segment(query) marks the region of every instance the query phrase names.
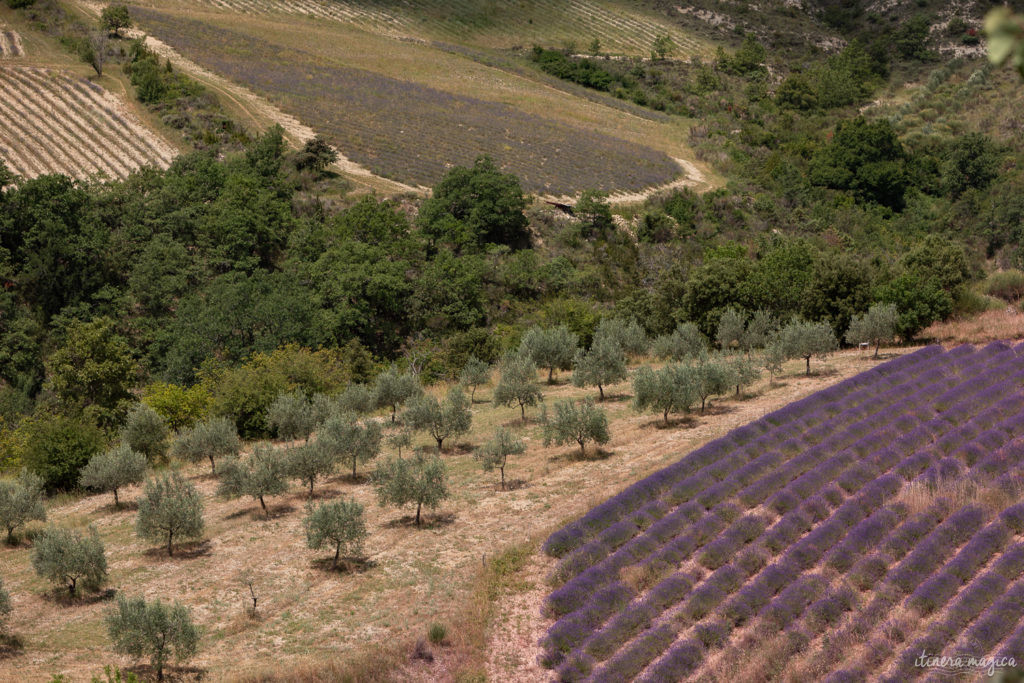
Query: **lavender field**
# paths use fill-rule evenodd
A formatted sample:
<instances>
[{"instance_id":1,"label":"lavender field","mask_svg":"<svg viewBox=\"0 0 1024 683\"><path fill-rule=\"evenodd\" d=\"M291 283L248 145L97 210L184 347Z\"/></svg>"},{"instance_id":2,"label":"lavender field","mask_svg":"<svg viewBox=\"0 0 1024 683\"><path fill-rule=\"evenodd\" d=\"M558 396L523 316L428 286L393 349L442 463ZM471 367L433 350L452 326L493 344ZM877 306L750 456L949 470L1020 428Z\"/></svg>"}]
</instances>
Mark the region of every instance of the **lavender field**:
<instances>
[{"instance_id":1,"label":"lavender field","mask_svg":"<svg viewBox=\"0 0 1024 683\"><path fill-rule=\"evenodd\" d=\"M416 185L433 185L454 165L471 165L480 154L489 154L505 171L515 173L528 191L567 195L591 188L608 192L637 190L669 182L681 173L679 166L666 154L635 143L523 112L509 105L456 95L411 82L382 76L206 24L139 8L133 14L144 28L199 64L266 96L324 136L346 156L380 176Z\"/></svg>"},{"instance_id":2,"label":"lavender field","mask_svg":"<svg viewBox=\"0 0 1024 683\"><path fill-rule=\"evenodd\" d=\"M1024 658L1024 505L1021 501L1024 453L1024 347L996 343L980 348L963 346L947 351L935 345L892 360L735 430L631 487L550 536L543 549L558 560L544 610L554 621L541 644L543 661L560 679L589 681L723 679L753 671L762 679L850 681L873 679L904 681L935 674L916 665L921 652Z\"/></svg>"}]
</instances>

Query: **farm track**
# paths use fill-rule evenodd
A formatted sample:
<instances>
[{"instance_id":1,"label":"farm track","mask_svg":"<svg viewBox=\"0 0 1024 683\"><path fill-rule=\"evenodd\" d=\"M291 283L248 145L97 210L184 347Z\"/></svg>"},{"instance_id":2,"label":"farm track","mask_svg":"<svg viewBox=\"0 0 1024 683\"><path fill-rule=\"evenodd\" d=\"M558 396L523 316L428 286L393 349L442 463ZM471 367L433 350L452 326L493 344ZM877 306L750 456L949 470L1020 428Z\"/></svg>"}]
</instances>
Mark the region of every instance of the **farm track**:
<instances>
[{"instance_id":1,"label":"farm track","mask_svg":"<svg viewBox=\"0 0 1024 683\"><path fill-rule=\"evenodd\" d=\"M16 174L30 178L46 173L63 173L77 178L100 177L123 179L142 166L168 167L177 151L129 115L114 95L94 84L81 81L58 71L34 67L2 66L0 70L0 90L9 96L0 99L0 148L7 163Z\"/></svg>"}]
</instances>

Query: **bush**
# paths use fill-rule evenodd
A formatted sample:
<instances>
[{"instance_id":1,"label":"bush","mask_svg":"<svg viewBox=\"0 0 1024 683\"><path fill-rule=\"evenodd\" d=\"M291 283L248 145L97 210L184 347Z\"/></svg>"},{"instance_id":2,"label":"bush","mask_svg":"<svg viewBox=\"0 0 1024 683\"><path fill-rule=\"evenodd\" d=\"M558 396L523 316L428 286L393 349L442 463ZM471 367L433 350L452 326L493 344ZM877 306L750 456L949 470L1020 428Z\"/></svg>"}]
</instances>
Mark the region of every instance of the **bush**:
<instances>
[{"instance_id":1,"label":"bush","mask_svg":"<svg viewBox=\"0 0 1024 683\"><path fill-rule=\"evenodd\" d=\"M432 623L428 630L428 638L431 643L435 645L439 645L443 644L447 635L447 629L443 624L437 623Z\"/></svg>"},{"instance_id":2,"label":"bush","mask_svg":"<svg viewBox=\"0 0 1024 683\"><path fill-rule=\"evenodd\" d=\"M167 441L169 434L167 423L155 410L144 403L139 403L131 409L127 417L125 425L121 432L121 438L132 450L142 453L151 463L162 457L167 453Z\"/></svg>"},{"instance_id":3,"label":"bush","mask_svg":"<svg viewBox=\"0 0 1024 683\"><path fill-rule=\"evenodd\" d=\"M171 455L189 462L197 462L207 457L211 465L211 473L216 474L215 458L237 456L241 445L234 422L228 418L219 417L210 419L178 433L170 449Z\"/></svg>"},{"instance_id":4,"label":"bush","mask_svg":"<svg viewBox=\"0 0 1024 683\"><path fill-rule=\"evenodd\" d=\"M148 603L141 597L132 599L119 594L116 607L106 614L107 629L115 651L138 658L149 655L151 666L156 670L158 680L163 680L163 671L166 661L171 658L179 662L186 661L195 655L198 649L199 632L192 620L189 610L177 601L170 605L166 605L158 599Z\"/></svg>"},{"instance_id":5,"label":"bush","mask_svg":"<svg viewBox=\"0 0 1024 683\"><path fill-rule=\"evenodd\" d=\"M147 481L139 506L136 522L136 531L140 537L156 542L166 541L169 556L173 556L173 541L175 537L196 538L201 536L204 528L203 515L203 506L199 493L193 485L176 472L159 476Z\"/></svg>"},{"instance_id":6,"label":"bush","mask_svg":"<svg viewBox=\"0 0 1024 683\"><path fill-rule=\"evenodd\" d=\"M38 575L60 585L67 586L71 597L75 596L79 583L88 590L97 590L107 579L107 566L104 547L95 529L91 527L87 536L75 531L61 527L49 526L34 539L31 560L34 569Z\"/></svg>"},{"instance_id":7,"label":"bush","mask_svg":"<svg viewBox=\"0 0 1024 683\"><path fill-rule=\"evenodd\" d=\"M221 479L217 490L217 494L230 499L244 496L249 496L259 501L263 511L268 512L264 497L284 493L288 486L286 478L286 461L268 445L258 444L249 455L242 458L234 458L226 462L222 468Z\"/></svg>"},{"instance_id":8,"label":"bush","mask_svg":"<svg viewBox=\"0 0 1024 683\"><path fill-rule=\"evenodd\" d=\"M1017 301L1024 297L1024 272L1014 269L991 273L986 279L983 285L985 293L1012 303Z\"/></svg>"},{"instance_id":9,"label":"bush","mask_svg":"<svg viewBox=\"0 0 1024 683\"><path fill-rule=\"evenodd\" d=\"M82 471L80 479L80 485L87 488L92 488L102 492L113 492L115 507L119 507L118 489L128 485L143 482L147 465L146 456L135 451L126 443L121 443L116 447L93 457Z\"/></svg>"},{"instance_id":10,"label":"bush","mask_svg":"<svg viewBox=\"0 0 1024 683\"><path fill-rule=\"evenodd\" d=\"M346 557L360 555L367 532L365 524L363 506L354 500L348 501L342 500L321 504L315 507L309 506L303 524L306 534L308 548L319 549L325 545L332 546L335 550L331 565L332 569L336 567L343 550Z\"/></svg>"},{"instance_id":11,"label":"bush","mask_svg":"<svg viewBox=\"0 0 1024 683\"><path fill-rule=\"evenodd\" d=\"M33 520L46 521L46 511L43 501L43 482L41 478L23 468L17 480L0 480L0 524L7 529L7 544L13 544L15 531L27 522Z\"/></svg>"},{"instance_id":12,"label":"bush","mask_svg":"<svg viewBox=\"0 0 1024 683\"><path fill-rule=\"evenodd\" d=\"M142 402L150 407L165 420L169 428L176 431L190 426L207 417L212 403L212 397L207 388L199 384L188 387L167 383L157 382L149 385L143 390Z\"/></svg>"},{"instance_id":13,"label":"bush","mask_svg":"<svg viewBox=\"0 0 1024 683\"><path fill-rule=\"evenodd\" d=\"M41 477L45 488L49 490L70 490L78 484L81 470L93 456L105 447L105 439L101 430L92 424L70 417L58 415L39 415L27 419L18 429L23 435L23 445L15 455L33 472Z\"/></svg>"}]
</instances>

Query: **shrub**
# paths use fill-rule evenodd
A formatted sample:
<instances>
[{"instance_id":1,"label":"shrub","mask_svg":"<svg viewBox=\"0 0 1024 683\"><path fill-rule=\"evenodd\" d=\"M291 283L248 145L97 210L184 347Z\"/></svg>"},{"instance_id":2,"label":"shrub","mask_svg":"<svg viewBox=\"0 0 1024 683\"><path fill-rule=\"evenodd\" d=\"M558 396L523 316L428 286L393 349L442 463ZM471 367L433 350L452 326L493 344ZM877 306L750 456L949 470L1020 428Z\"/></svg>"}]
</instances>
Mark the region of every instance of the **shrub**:
<instances>
[{"instance_id":1,"label":"shrub","mask_svg":"<svg viewBox=\"0 0 1024 683\"><path fill-rule=\"evenodd\" d=\"M299 390L280 394L271 404L268 409L266 421L268 426L274 431L279 439L290 441L301 439L308 440L315 426L316 418L313 405L304 393Z\"/></svg>"},{"instance_id":2,"label":"shrub","mask_svg":"<svg viewBox=\"0 0 1024 683\"><path fill-rule=\"evenodd\" d=\"M475 457L480 460L484 471L489 472L496 468L500 470L501 476L501 489L505 490L505 471L508 456L521 454L525 452L525 443L504 427L500 427L496 430L493 438L476 451Z\"/></svg>"},{"instance_id":3,"label":"shrub","mask_svg":"<svg viewBox=\"0 0 1024 683\"><path fill-rule=\"evenodd\" d=\"M197 424L178 433L171 446L171 455L189 462L197 462L205 458L211 463L211 473L216 473L215 458L237 456L241 446L235 424L232 420L222 417L217 417Z\"/></svg>"},{"instance_id":4,"label":"shrub","mask_svg":"<svg viewBox=\"0 0 1024 683\"><path fill-rule=\"evenodd\" d=\"M38 575L53 582L67 587L71 597L75 596L79 583L88 590L97 590L107 579L107 566L104 547L95 529L91 527L87 535L66 528L51 526L45 529L34 539L31 560L34 569Z\"/></svg>"},{"instance_id":5,"label":"shrub","mask_svg":"<svg viewBox=\"0 0 1024 683\"><path fill-rule=\"evenodd\" d=\"M109 636L115 651L138 658L149 655L151 666L157 671L157 680L162 680L165 663L171 658L182 663L194 656L198 649L199 631L193 622L189 609L176 601L168 606L158 599L147 603L144 598L127 598L123 595L118 595L117 606L107 613L105 619Z\"/></svg>"},{"instance_id":6,"label":"shrub","mask_svg":"<svg viewBox=\"0 0 1024 683\"><path fill-rule=\"evenodd\" d=\"M394 458L386 460L378 466L373 478L380 506L390 505L401 507L411 503L416 503L416 526L420 525L422 507L435 508L443 501L450 497L446 467L438 456L428 457L421 453L411 459Z\"/></svg>"},{"instance_id":7,"label":"shrub","mask_svg":"<svg viewBox=\"0 0 1024 683\"><path fill-rule=\"evenodd\" d=\"M286 461L270 447L259 443L247 457L229 459L222 468L221 477L217 490L217 494L229 499L244 496L249 496L259 501L263 511L267 512L265 497L284 493L288 487L286 476Z\"/></svg>"},{"instance_id":8,"label":"shrub","mask_svg":"<svg viewBox=\"0 0 1024 683\"><path fill-rule=\"evenodd\" d=\"M411 401L403 414L403 422L415 429L425 429L435 440L440 453L443 448L443 443L445 439L468 433L472 423L472 414L470 408L470 401L459 386L453 386L443 401L439 401L433 396L425 395Z\"/></svg>"},{"instance_id":9,"label":"shrub","mask_svg":"<svg viewBox=\"0 0 1024 683\"><path fill-rule=\"evenodd\" d=\"M49 490L70 490L78 484L80 471L96 453L100 452L106 445L103 432L91 423L60 415L29 417L18 429L22 433L24 446L14 453L28 469L41 477L45 488Z\"/></svg>"},{"instance_id":10,"label":"shrub","mask_svg":"<svg viewBox=\"0 0 1024 683\"><path fill-rule=\"evenodd\" d=\"M167 383L155 382L144 388L141 401L150 407L164 419L170 429L176 431L190 426L207 417L212 403L212 397L206 387L197 384L190 387Z\"/></svg>"},{"instance_id":11,"label":"shrub","mask_svg":"<svg viewBox=\"0 0 1024 683\"><path fill-rule=\"evenodd\" d=\"M28 521L37 520L46 521L46 511L43 501L43 480L39 477L26 469L22 469L17 480L0 480L0 524L7 529L7 544L14 544L14 532Z\"/></svg>"},{"instance_id":12,"label":"shrub","mask_svg":"<svg viewBox=\"0 0 1024 683\"><path fill-rule=\"evenodd\" d=\"M432 623L428 630L428 638L431 643L437 645L443 644L447 635L447 629L443 624L437 623Z\"/></svg>"},{"instance_id":13,"label":"shrub","mask_svg":"<svg viewBox=\"0 0 1024 683\"><path fill-rule=\"evenodd\" d=\"M330 568L334 569L343 551L346 557L361 555L364 541L367 535L363 506L354 500L348 501L338 501L307 507L307 514L303 522L307 540L307 544L310 549L319 549L325 545L334 547L335 551Z\"/></svg>"},{"instance_id":14,"label":"shrub","mask_svg":"<svg viewBox=\"0 0 1024 683\"><path fill-rule=\"evenodd\" d=\"M351 464L353 479L356 475L357 463L367 463L379 454L382 434L380 426L376 421L369 421L364 425L360 425L351 414L334 415L322 425L318 433L317 443L333 458L347 464Z\"/></svg>"},{"instance_id":15,"label":"shrub","mask_svg":"<svg viewBox=\"0 0 1024 683\"><path fill-rule=\"evenodd\" d=\"M581 448L581 458L586 456L585 445L592 441L598 444L603 444L609 441L607 417L603 410L596 407L591 399L587 399L579 402L569 401L561 401L555 404L555 415L553 419L548 420L546 412L542 418L544 425L544 446L554 443L560 445L575 441Z\"/></svg>"},{"instance_id":16,"label":"shrub","mask_svg":"<svg viewBox=\"0 0 1024 683\"><path fill-rule=\"evenodd\" d=\"M141 483L145 476L147 461L143 454L135 451L126 443L121 443L116 447L93 457L82 470L80 478L80 486L91 488L104 492L113 492L115 507L119 507L118 489L131 484Z\"/></svg>"},{"instance_id":17,"label":"shrub","mask_svg":"<svg viewBox=\"0 0 1024 683\"><path fill-rule=\"evenodd\" d=\"M1024 272L1014 269L991 273L986 279L983 286L986 294L997 297L1011 303L1020 300L1024 295Z\"/></svg>"},{"instance_id":18,"label":"shrub","mask_svg":"<svg viewBox=\"0 0 1024 683\"><path fill-rule=\"evenodd\" d=\"M167 451L167 441L169 434L167 423L155 410L144 403L139 403L134 406L128 414L125 425L121 431L121 440L133 450L143 454L151 462L163 457Z\"/></svg>"},{"instance_id":19,"label":"shrub","mask_svg":"<svg viewBox=\"0 0 1024 683\"><path fill-rule=\"evenodd\" d=\"M140 537L155 542L166 541L169 556L173 556L173 542L175 537L184 538L197 538L201 536L204 528L203 517L203 505L199 494L195 487L178 473L161 475L149 480L146 484L139 506L136 524L136 531Z\"/></svg>"}]
</instances>

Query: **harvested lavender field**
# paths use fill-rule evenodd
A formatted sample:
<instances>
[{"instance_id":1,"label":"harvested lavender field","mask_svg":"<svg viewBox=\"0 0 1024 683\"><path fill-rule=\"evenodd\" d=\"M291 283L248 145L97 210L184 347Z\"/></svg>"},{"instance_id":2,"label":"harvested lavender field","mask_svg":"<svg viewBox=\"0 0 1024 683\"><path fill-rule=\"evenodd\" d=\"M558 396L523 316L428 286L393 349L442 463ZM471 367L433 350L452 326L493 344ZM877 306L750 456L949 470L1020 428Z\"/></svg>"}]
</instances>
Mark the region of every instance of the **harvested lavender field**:
<instances>
[{"instance_id":1,"label":"harvested lavender field","mask_svg":"<svg viewBox=\"0 0 1024 683\"><path fill-rule=\"evenodd\" d=\"M774 665L785 680L910 680L921 674L920 653L1023 658L1024 650L1024 504L1019 503L1024 455L1024 347L993 343L985 347L926 348L877 367L741 427L631 487L552 535L543 547L558 560L545 608L554 621L542 642L544 662L563 680L628 681L754 679Z\"/></svg>"},{"instance_id":2,"label":"harvested lavender field","mask_svg":"<svg viewBox=\"0 0 1024 683\"><path fill-rule=\"evenodd\" d=\"M450 166L471 164L480 154L490 154L502 168L517 175L527 190L557 194L593 189L611 192L638 189L666 183L680 174L680 168L668 155L628 141L527 114L506 105L448 93L428 87L382 76L194 21L183 20L149 10L137 9L134 14L145 28L193 60L267 96L325 136L348 157L377 174L408 183L427 185L437 182Z\"/></svg>"}]
</instances>

